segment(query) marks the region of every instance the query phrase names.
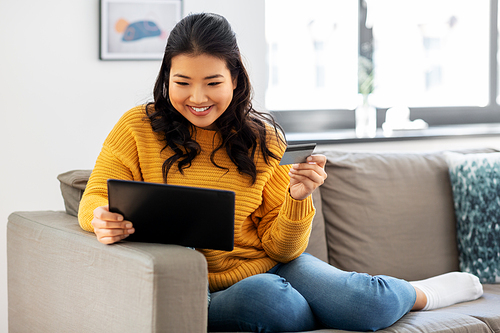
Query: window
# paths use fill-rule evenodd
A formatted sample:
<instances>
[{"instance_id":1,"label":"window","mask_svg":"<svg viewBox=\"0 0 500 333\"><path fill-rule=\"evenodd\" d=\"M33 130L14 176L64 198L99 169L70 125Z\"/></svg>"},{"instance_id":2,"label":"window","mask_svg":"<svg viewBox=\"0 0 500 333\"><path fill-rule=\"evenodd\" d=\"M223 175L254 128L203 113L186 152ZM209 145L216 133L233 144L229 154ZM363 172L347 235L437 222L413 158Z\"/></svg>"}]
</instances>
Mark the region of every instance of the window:
<instances>
[{"instance_id":1,"label":"window","mask_svg":"<svg viewBox=\"0 0 500 333\"><path fill-rule=\"evenodd\" d=\"M379 128L384 119L387 108L400 105L411 107L411 119L422 118L431 126L436 125L500 122L500 100L497 55L499 30L498 19L498 0L358 0L310 0L306 2L295 0L266 0L266 37L268 44L269 79L266 95L266 108L274 112L286 131L325 131L337 128L354 128L354 109L363 101L363 95L369 96L369 103L377 108Z\"/></svg>"},{"instance_id":2,"label":"window","mask_svg":"<svg viewBox=\"0 0 500 333\"><path fill-rule=\"evenodd\" d=\"M277 110L333 109L355 107L357 95L357 24L357 2L352 0L316 0L312 3L286 0L266 0L266 37L269 47L269 81L266 96L266 109Z\"/></svg>"},{"instance_id":3,"label":"window","mask_svg":"<svg viewBox=\"0 0 500 333\"><path fill-rule=\"evenodd\" d=\"M372 102L377 106L388 107L401 104L411 107L459 106L486 106L488 103L489 1L485 0L470 1L466 0L423 0L415 1L377 0L368 2L368 17L366 25L373 30L373 42L374 46L373 59L375 70L375 84Z\"/></svg>"}]
</instances>

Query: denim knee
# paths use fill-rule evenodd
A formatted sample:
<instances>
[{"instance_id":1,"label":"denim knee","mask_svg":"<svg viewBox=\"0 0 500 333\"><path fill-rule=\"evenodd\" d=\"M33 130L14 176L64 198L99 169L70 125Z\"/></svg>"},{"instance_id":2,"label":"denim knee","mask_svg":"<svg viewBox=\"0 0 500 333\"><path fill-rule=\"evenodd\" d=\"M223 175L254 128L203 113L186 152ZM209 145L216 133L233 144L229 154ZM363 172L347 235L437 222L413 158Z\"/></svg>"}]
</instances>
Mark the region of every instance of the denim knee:
<instances>
[{"instance_id":1,"label":"denim knee","mask_svg":"<svg viewBox=\"0 0 500 333\"><path fill-rule=\"evenodd\" d=\"M392 325L411 309L411 305L408 301L408 294L412 292L410 284L404 281L385 276L370 276L366 274L353 273L357 278L366 279L367 283L358 285L359 287L350 288L351 293L346 303L354 303L358 306L348 306L350 313L348 314L350 327L343 327L346 329L364 331L374 331L388 327Z\"/></svg>"},{"instance_id":2,"label":"denim knee","mask_svg":"<svg viewBox=\"0 0 500 333\"><path fill-rule=\"evenodd\" d=\"M212 300L209 310L209 329L215 331L239 331L266 332L311 330L315 328L315 321L314 316L307 302L285 279L273 274L260 274L244 279L224 291L212 293Z\"/></svg>"},{"instance_id":3,"label":"denim knee","mask_svg":"<svg viewBox=\"0 0 500 333\"><path fill-rule=\"evenodd\" d=\"M342 271L312 256L305 254L289 263L278 266L276 273L285 278L308 300L310 307L318 320L324 327L358 331L367 331L380 329L390 326L411 309L415 301L416 294L413 287L406 281L384 276L371 276L367 274Z\"/></svg>"}]
</instances>

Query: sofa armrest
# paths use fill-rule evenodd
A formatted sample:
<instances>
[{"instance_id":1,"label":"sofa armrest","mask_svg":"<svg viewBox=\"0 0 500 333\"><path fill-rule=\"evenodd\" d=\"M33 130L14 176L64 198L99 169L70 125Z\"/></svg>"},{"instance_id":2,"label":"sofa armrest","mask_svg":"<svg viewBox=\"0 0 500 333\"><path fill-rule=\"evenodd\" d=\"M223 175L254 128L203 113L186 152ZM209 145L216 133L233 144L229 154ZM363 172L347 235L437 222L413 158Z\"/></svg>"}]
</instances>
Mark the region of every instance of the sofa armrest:
<instances>
[{"instance_id":1,"label":"sofa armrest","mask_svg":"<svg viewBox=\"0 0 500 333\"><path fill-rule=\"evenodd\" d=\"M9 324L9 332L181 332L207 332L207 266L204 256L199 252L175 245L168 245L122 242L112 245L105 245L98 242L93 234L81 230L76 218L63 212L43 211L39 212L15 212L10 215L7 227Z\"/></svg>"}]
</instances>

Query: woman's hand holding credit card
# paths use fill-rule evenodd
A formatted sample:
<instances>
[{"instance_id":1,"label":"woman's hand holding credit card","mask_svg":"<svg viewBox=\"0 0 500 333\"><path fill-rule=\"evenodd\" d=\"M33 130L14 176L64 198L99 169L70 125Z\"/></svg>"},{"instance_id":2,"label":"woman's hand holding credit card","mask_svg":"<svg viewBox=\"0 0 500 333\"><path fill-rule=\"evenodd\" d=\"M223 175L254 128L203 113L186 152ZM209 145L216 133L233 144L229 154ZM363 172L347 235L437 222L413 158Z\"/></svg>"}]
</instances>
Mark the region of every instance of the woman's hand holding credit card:
<instances>
[{"instance_id":1,"label":"woman's hand holding credit card","mask_svg":"<svg viewBox=\"0 0 500 333\"><path fill-rule=\"evenodd\" d=\"M323 184L327 176L326 172L324 170L326 162L326 156L317 154L318 155L312 155L312 154L317 144L304 144L300 145L289 145L286 150L280 162L280 165L284 165L293 164L289 172L290 180L289 192L293 199L298 200L302 200L306 198L318 187Z\"/></svg>"}]
</instances>

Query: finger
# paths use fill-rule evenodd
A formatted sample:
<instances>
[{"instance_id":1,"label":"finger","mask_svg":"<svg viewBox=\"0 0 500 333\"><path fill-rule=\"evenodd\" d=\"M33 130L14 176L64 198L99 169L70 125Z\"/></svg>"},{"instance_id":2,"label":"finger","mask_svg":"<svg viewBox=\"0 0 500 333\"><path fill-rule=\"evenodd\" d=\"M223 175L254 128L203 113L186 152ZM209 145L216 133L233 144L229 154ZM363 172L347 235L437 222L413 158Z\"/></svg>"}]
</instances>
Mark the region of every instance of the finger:
<instances>
[{"instance_id":1,"label":"finger","mask_svg":"<svg viewBox=\"0 0 500 333\"><path fill-rule=\"evenodd\" d=\"M324 168L326 164L327 160L326 156L324 155L318 154L316 155L312 155L307 158L307 162L310 163L315 163L321 167L322 168Z\"/></svg>"},{"instance_id":2,"label":"finger","mask_svg":"<svg viewBox=\"0 0 500 333\"><path fill-rule=\"evenodd\" d=\"M307 162L294 164L292 166L293 169L313 169L317 168L319 171L319 169L323 169L323 166L320 164L324 162L320 160L322 159L316 159L309 156Z\"/></svg>"},{"instance_id":3,"label":"finger","mask_svg":"<svg viewBox=\"0 0 500 333\"><path fill-rule=\"evenodd\" d=\"M135 232L135 229L131 228L133 229L95 229L95 234L99 241L108 244L124 239L130 235L131 234Z\"/></svg>"},{"instance_id":4,"label":"finger","mask_svg":"<svg viewBox=\"0 0 500 333\"><path fill-rule=\"evenodd\" d=\"M305 176L309 176L309 175L314 179L316 179L316 175L324 180L327 176L325 170L315 163L313 164L306 164L302 163L302 164L293 165L291 169L290 170L289 175L291 176L295 174L300 174Z\"/></svg>"},{"instance_id":5,"label":"finger","mask_svg":"<svg viewBox=\"0 0 500 333\"><path fill-rule=\"evenodd\" d=\"M290 181L290 185L297 185L301 184L306 188L311 191L322 185L322 183L320 180L319 182L312 180L308 177L300 175L295 175Z\"/></svg>"},{"instance_id":6,"label":"finger","mask_svg":"<svg viewBox=\"0 0 500 333\"><path fill-rule=\"evenodd\" d=\"M94 217L95 217L101 220L108 221L123 221L124 219L122 215L117 213L110 212L108 206L100 206L95 209L93 213L94 213Z\"/></svg>"},{"instance_id":7,"label":"finger","mask_svg":"<svg viewBox=\"0 0 500 333\"><path fill-rule=\"evenodd\" d=\"M327 175L324 169L319 166L320 165L314 164L300 164L299 166L290 168L290 173L293 174L301 174L306 175L309 173L315 173L324 179L326 179Z\"/></svg>"},{"instance_id":8,"label":"finger","mask_svg":"<svg viewBox=\"0 0 500 333\"><path fill-rule=\"evenodd\" d=\"M290 184L291 186L296 185L301 185L305 188L309 190L310 189L319 186L319 184L316 184L307 177L299 175L294 175L294 176L290 178Z\"/></svg>"},{"instance_id":9,"label":"finger","mask_svg":"<svg viewBox=\"0 0 500 333\"><path fill-rule=\"evenodd\" d=\"M98 241L104 244L112 244L122 240L129 236L128 235L126 236L121 236L103 237L98 237Z\"/></svg>"},{"instance_id":10,"label":"finger","mask_svg":"<svg viewBox=\"0 0 500 333\"><path fill-rule=\"evenodd\" d=\"M128 235L131 233L132 229L99 229L98 232L99 236L104 237L112 237L117 236Z\"/></svg>"},{"instance_id":11,"label":"finger","mask_svg":"<svg viewBox=\"0 0 500 333\"><path fill-rule=\"evenodd\" d=\"M319 186L323 184L326 177L326 174L322 169L318 170L303 169L301 170L290 170L290 173L289 173L291 181L293 180L297 182L303 182L310 181L316 184L316 186Z\"/></svg>"},{"instance_id":12,"label":"finger","mask_svg":"<svg viewBox=\"0 0 500 333\"><path fill-rule=\"evenodd\" d=\"M133 228L133 224L129 221L120 221L122 222L114 221L109 221L97 219L93 219L92 224L94 228L101 229L129 229Z\"/></svg>"}]
</instances>

